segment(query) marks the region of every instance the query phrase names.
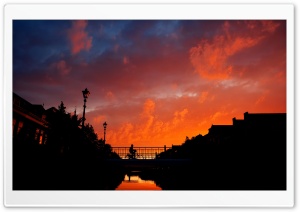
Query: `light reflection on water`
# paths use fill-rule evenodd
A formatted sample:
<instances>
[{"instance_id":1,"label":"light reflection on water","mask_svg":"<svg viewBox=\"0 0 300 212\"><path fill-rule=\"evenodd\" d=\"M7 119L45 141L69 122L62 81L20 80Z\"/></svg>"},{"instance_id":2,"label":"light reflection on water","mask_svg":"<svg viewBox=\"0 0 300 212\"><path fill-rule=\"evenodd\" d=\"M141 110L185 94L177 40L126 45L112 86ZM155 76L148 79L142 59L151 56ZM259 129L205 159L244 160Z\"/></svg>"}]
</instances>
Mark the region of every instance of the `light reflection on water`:
<instances>
[{"instance_id":1,"label":"light reflection on water","mask_svg":"<svg viewBox=\"0 0 300 212\"><path fill-rule=\"evenodd\" d=\"M131 176L125 175L123 182L115 189L118 190L163 190L158 186L156 185L154 181L150 180L144 180L139 177L140 176L134 175L129 175Z\"/></svg>"}]
</instances>

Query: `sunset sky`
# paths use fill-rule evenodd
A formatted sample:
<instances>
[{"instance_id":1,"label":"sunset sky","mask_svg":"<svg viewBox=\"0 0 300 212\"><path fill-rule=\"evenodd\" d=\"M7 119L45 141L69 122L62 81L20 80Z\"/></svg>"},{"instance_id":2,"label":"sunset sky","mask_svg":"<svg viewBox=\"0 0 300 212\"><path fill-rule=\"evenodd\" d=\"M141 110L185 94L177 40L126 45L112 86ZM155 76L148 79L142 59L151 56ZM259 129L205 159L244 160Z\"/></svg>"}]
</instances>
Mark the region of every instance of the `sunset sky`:
<instances>
[{"instance_id":1,"label":"sunset sky","mask_svg":"<svg viewBox=\"0 0 300 212\"><path fill-rule=\"evenodd\" d=\"M212 124L232 124L232 117L242 119L244 112L255 113L265 113L286 112L286 21L260 20L253 21L239 20L163 20L111 20L69 20L14 20L13 25L13 91L33 104L44 104L45 109L56 107L63 101L68 112L73 113L75 109L81 118L83 110L82 90L88 88L91 94L87 100L86 122L94 126L99 138L103 138L103 121L107 122L106 142L114 146L159 146L177 144L182 144L187 136L192 137L199 134L206 135Z\"/></svg>"}]
</instances>

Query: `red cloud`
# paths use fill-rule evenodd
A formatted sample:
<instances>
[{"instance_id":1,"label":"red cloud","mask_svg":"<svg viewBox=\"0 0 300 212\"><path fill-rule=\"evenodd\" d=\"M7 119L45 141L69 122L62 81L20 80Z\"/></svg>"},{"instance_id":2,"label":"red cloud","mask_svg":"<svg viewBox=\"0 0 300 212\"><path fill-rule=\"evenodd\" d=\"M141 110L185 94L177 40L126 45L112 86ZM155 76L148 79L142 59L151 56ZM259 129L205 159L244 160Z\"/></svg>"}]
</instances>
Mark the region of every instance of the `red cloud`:
<instances>
[{"instance_id":1,"label":"red cloud","mask_svg":"<svg viewBox=\"0 0 300 212\"><path fill-rule=\"evenodd\" d=\"M64 76L65 75L69 74L71 70L71 67L68 67L66 62L65 60L61 60L55 64L57 69L59 72L59 74Z\"/></svg>"},{"instance_id":2,"label":"red cloud","mask_svg":"<svg viewBox=\"0 0 300 212\"><path fill-rule=\"evenodd\" d=\"M123 64L125 65L129 63L129 61L128 57L124 56L123 59Z\"/></svg>"},{"instance_id":3,"label":"red cloud","mask_svg":"<svg viewBox=\"0 0 300 212\"><path fill-rule=\"evenodd\" d=\"M201 77L209 79L228 79L233 71L234 65L229 62L229 58L234 55L245 49L252 47L256 45L269 34L274 32L279 25L280 24L269 21L264 21L258 22L254 21L248 21L245 25L247 29L246 31L236 32L231 28L231 24L229 22L225 22L222 28L221 33L214 36L212 40L202 39L198 45L191 48L190 51L190 60L195 69L200 75Z\"/></svg>"},{"instance_id":4,"label":"red cloud","mask_svg":"<svg viewBox=\"0 0 300 212\"><path fill-rule=\"evenodd\" d=\"M87 34L85 30L85 29L87 25L87 21L80 20L78 21L74 21L72 24L72 28L68 31L69 38L71 42L72 48L71 46L71 51L73 55L78 53L83 50L87 51L91 48L92 44L92 37Z\"/></svg>"}]
</instances>

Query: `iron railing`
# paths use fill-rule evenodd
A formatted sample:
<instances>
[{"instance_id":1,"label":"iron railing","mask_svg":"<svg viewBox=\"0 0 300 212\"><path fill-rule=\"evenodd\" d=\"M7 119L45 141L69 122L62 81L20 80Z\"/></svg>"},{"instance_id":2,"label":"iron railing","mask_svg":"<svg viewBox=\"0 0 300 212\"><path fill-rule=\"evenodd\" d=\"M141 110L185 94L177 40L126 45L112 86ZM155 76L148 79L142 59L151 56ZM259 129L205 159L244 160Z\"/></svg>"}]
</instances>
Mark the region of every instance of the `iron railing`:
<instances>
[{"instance_id":1,"label":"iron railing","mask_svg":"<svg viewBox=\"0 0 300 212\"><path fill-rule=\"evenodd\" d=\"M165 147L134 147L134 150L136 150L135 158L138 159L155 159L157 155L158 154L172 148L173 147L169 147L163 146ZM130 147L112 147L112 151L116 153L123 159L128 159L132 158L129 150L130 150Z\"/></svg>"}]
</instances>

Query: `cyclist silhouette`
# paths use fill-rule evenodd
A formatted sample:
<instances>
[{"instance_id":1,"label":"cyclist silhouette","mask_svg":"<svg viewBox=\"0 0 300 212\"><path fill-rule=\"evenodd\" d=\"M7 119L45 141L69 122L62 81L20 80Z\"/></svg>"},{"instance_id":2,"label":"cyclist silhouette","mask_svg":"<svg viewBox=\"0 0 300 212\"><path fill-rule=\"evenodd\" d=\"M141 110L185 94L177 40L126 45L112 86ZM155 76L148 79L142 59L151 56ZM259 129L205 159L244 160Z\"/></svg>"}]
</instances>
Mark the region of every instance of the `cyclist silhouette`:
<instances>
[{"instance_id":1,"label":"cyclist silhouette","mask_svg":"<svg viewBox=\"0 0 300 212\"><path fill-rule=\"evenodd\" d=\"M129 153L131 154L128 154L128 157L134 159L136 158L136 151L133 147L133 145L132 143L130 148L129 149Z\"/></svg>"}]
</instances>

